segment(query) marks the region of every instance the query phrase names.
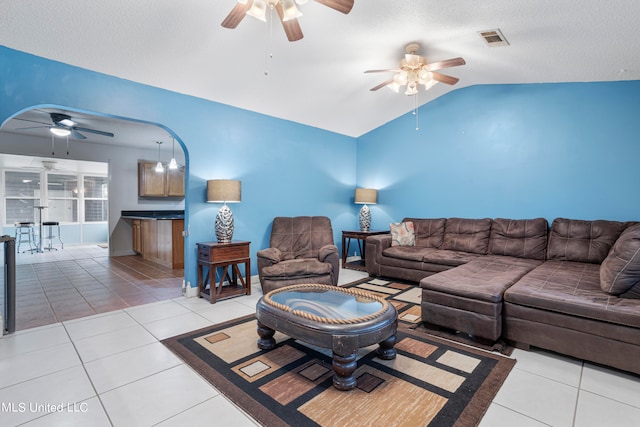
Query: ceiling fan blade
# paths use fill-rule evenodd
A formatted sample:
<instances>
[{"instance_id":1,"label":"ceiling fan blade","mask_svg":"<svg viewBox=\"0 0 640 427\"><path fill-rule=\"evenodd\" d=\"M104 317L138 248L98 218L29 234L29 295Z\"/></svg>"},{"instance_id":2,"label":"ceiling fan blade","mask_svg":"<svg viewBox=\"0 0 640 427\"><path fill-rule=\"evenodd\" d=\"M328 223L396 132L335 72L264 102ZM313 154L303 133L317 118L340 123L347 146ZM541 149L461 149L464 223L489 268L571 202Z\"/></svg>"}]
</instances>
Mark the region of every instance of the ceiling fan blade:
<instances>
[{"instance_id":1,"label":"ceiling fan blade","mask_svg":"<svg viewBox=\"0 0 640 427\"><path fill-rule=\"evenodd\" d=\"M52 126L48 125L44 125L42 126L38 126L26 127L13 129L16 130L26 130L42 128L49 128Z\"/></svg>"},{"instance_id":2,"label":"ceiling fan blade","mask_svg":"<svg viewBox=\"0 0 640 427\"><path fill-rule=\"evenodd\" d=\"M252 7L253 0L248 0L245 4L237 3L221 24L222 27L232 29L236 28L245 16L247 11Z\"/></svg>"},{"instance_id":3,"label":"ceiling fan blade","mask_svg":"<svg viewBox=\"0 0 640 427\"><path fill-rule=\"evenodd\" d=\"M398 72L401 70L395 69L378 69L376 70L367 70L363 72L366 73L372 73L389 72Z\"/></svg>"},{"instance_id":4,"label":"ceiling fan blade","mask_svg":"<svg viewBox=\"0 0 640 427\"><path fill-rule=\"evenodd\" d=\"M439 82L447 84L452 85L456 84L459 80L459 78L454 77L435 72L432 72L433 79Z\"/></svg>"},{"instance_id":5,"label":"ceiling fan blade","mask_svg":"<svg viewBox=\"0 0 640 427\"><path fill-rule=\"evenodd\" d=\"M370 91L375 91L392 83L393 83L394 79L392 78L370 89Z\"/></svg>"},{"instance_id":6,"label":"ceiling fan blade","mask_svg":"<svg viewBox=\"0 0 640 427\"><path fill-rule=\"evenodd\" d=\"M108 137L113 137L114 135L113 133L92 129L80 127L74 127L73 126L72 131L78 131L87 133L91 133ZM84 138L79 138L82 139Z\"/></svg>"},{"instance_id":7,"label":"ceiling fan blade","mask_svg":"<svg viewBox=\"0 0 640 427\"><path fill-rule=\"evenodd\" d=\"M86 139L87 138L75 129L77 128L72 128L71 130L71 134L72 138L82 140Z\"/></svg>"},{"instance_id":8,"label":"ceiling fan blade","mask_svg":"<svg viewBox=\"0 0 640 427\"><path fill-rule=\"evenodd\" d=\"M286 35L289 41L292 42L302 39L304 37L300 26L297 19L292 19L285 21L283 20L284 16L284 12L281 3L278 3L275 7L283 26Z\"/></svg>"},{"instance_id":9,"label":"ceiling fan blade","mask_svg":"<svg viewBox=\"0 0 640 427\"><path fill-rule=\"evenodd\" d=\"M451 67L465 65L466 63L464 59L460 57L447 60L435 62L427 64L430 71L434 71Z\"/></svg>"},{"instance_id":10,"label":"ceiling fan blade","mask_svg":"<svg viewBox=\"0 0 640 427\"><path fill-rule=\"evenodd\" d=\"M354 0L314 0L317 2L338 11L342 13L347 14L350 12L354 4Z\"/></svg>"}]
</instances>

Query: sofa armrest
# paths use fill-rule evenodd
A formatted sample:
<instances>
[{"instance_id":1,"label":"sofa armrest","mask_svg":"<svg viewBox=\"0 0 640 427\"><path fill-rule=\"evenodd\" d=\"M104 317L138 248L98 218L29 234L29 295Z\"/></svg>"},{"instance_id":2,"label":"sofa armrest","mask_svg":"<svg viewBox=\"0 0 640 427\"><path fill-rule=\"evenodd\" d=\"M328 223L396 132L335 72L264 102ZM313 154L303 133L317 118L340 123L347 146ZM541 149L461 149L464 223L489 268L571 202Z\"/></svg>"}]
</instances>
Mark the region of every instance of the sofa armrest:
<instances>
[{"instance_id":1,"label":"sofa armrest","mask_svg":"<svg viewBox=\"0 0 640 427\"><path fill-rule=\"evenodd\" d=\"M326 245L319 249L318 256L319 261L323 262L327 262L327 257L328 257L333 253L338 254L338 250L336 246L334 245Z\"/></svg>"},{"instance_id":2,"label":"sofa armrest","mask_svg":"<svg viewBox=\"0 0 640 427\"><path fill-rule=\"evenodd\" d=\"M339 273L340 269L340 258L339 254L338 249L335 245L326 245L319 249L318 255L318 259L322 262L331 264L332 268L332 283L334 286L338 284Z\"/></svg>"},{"instance_id":3,"label":"sofa armrest","mask_svg":"<svg viewBox=\"0 0 640 427\"><path fill-rule=\"evenodd\" d=\"M365 263L368 274L373 277L380 275L380 259L384 250L391 247L392 237L390 234L381 234L367 237L365 243Z\"/></svg>"},{"instance_id":4,"label":"sofa armrest","mask_svg":"<svg viewBox=\"0 0 640 427\"><path fill-rule=\"evenodd\" d=\"M279 263L282 259L282 252L277 248L273 247L268 249L259 250L257 253L258 261L262 260L271 264Z\"/></svg>"}]
</instances>

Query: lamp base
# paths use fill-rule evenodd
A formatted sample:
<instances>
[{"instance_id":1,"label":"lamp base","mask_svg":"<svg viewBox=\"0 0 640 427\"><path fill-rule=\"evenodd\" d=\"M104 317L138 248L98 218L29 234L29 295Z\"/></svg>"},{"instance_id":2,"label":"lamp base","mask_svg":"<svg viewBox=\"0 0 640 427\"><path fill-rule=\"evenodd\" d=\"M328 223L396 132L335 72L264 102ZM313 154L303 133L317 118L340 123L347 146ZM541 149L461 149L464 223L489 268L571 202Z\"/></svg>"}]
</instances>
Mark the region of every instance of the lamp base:
<instances>
[{"instance_id":1,"label":"lamp base","mask_svg":"<svg viewBox=\"0 0 640 427\"><path fill-rule=\"evenodd\" d=\"M216 236L218 243L227 243L231 242L234 230L234 221L232 212L225 203L219 210L215 220L215 228Z\"/></svg>"},{"instance_id":2,"label":"lamp base","mask_svg":"<svg viewBox=\"0 0 640 427\"><path fill-rule=\"evenodd\" d=\"M360 232L361 231L366 232L370 231L371 221L371 215L370 210L366 204L364 204L360 210L359 217Z\"/></svg>"}]
</instances>

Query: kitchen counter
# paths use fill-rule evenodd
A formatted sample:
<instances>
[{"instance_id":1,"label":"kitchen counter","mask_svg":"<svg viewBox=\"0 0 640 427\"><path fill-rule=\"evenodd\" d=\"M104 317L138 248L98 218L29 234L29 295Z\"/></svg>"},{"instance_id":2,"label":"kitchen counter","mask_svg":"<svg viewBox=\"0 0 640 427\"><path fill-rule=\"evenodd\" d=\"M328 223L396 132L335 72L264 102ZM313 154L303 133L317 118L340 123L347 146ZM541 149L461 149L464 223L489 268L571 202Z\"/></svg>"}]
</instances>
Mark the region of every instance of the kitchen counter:
<instances>
[{"instance_id":1,"label":"kitchen counter","mask_svg":"<svg viewBox=\"0 0 640 427\"><path fill-rule=\"evenodd\" d=\"M147 210L145 211L121 211L121 218L131 222L132 230L132 250L141 255L145 259L175 269L184 267L184 210Z\"/></svg>"},{"instance_id":2,"label":"kitchen counter","mask_svg":"<svg viewBox=\"0 0 640 427\"><path fill-rule=\"evenodd\" d=\"M184 219L184 210L155 210L133 211L128 211L125 210L121 211L121 218L134 219L159 220L165 220Z\"/></svg>"}]
</instances>

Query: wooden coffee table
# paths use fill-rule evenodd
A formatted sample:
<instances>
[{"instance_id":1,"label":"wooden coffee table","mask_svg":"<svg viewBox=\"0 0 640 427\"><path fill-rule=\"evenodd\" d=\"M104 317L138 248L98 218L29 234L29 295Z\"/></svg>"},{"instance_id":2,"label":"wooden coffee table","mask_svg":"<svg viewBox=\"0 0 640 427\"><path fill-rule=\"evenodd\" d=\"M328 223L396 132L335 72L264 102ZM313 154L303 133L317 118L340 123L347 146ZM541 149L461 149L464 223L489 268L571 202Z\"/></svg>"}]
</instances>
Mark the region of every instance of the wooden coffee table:
<instances>
[{"instance_id":1,"label":"wooden coffee table","mask_svg":"<svg viewBox=\"0 0 640 427\"><path fill-rule=\"evenodd\" d=\"M362 290L317 284L302 284L289 286L274 290L262 297L257 304L256 315L258 322L258 348L270 350L276 346L274 337L275 330L307 343L332 350L333 356L333 385L339 390L352 390L356 385L357 381L354 374L357 367L356 356L357 349L378 343L377 354L379 358L387 360L396 358L395 346L397 327L397 313L394 306L390 304L384 299Z\"/></svg>"}]
</instances>

